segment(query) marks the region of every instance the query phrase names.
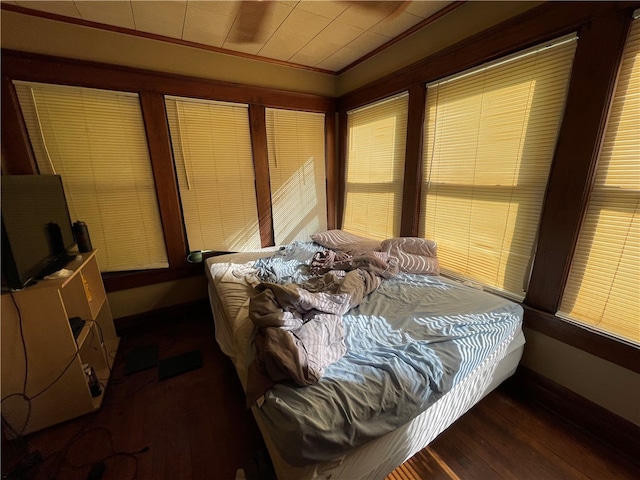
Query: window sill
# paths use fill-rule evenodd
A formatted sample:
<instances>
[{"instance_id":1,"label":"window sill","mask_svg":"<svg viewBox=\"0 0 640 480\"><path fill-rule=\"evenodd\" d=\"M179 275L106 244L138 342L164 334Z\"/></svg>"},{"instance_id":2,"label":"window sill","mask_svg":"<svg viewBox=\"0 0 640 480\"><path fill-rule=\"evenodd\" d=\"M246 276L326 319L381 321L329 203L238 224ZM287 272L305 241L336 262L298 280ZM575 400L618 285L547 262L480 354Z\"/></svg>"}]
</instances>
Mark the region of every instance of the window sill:
<instances>
[{"instance_id":1,"label":"window sill","mask_svg":"<svg viewBox=\"0 0 640 480\"><path fill-rule=\"evenodd\" d=\"M640 374L640 349L624 342L591 331L587 329L566 321L552 314L523 305L525 310L524 321L524 326L530 328L555 339Z\"/></svg>"},{"instance_id":2,"label":"window sill","mask_svg":"<svg viewBox=\"0 0 640 480\"><path fill-rule=\"evenodd\" d=\"M147 270L124 272L108 272L102 274L106 292L112 292L160 283L201 275L204 273L204 263L198 264L189 264L181 267L151 270Z\"/></svg>"}]
</instances>

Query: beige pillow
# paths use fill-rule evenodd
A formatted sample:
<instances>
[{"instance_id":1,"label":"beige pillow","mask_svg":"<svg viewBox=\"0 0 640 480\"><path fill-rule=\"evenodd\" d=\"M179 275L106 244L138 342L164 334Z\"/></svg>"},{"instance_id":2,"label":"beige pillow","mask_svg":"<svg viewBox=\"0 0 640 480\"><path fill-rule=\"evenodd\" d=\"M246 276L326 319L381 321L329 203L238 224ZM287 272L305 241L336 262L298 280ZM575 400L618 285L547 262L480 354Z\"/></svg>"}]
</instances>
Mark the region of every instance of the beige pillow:
<instances>
[{"instance_id":1,"label":"beige pillow","mask_svg":"<svg viewBox=\"0 0 640 480\"><path fill-rule=\"evenodd\" d=\"M336 229L334 230L329 230L311 235L311 239L315 242L327 248L338 251L348 252L353 254L381 250L381 241L356 235L342 230Z\"/></svg>"},{"instance_id":2,"label":"beige pillow","mask_svg":"<svg viewBox=\"0 0 640 480\"><path fill-rule=\"evenodd\" d=\"M437 245L435 241L414 237L400 237L384 240L381 244L381 250L398 259L398 265L401 271L411 273L417 273L435 275L439 275L439 265L437 257Z\"/></svg>"}]
</instances>

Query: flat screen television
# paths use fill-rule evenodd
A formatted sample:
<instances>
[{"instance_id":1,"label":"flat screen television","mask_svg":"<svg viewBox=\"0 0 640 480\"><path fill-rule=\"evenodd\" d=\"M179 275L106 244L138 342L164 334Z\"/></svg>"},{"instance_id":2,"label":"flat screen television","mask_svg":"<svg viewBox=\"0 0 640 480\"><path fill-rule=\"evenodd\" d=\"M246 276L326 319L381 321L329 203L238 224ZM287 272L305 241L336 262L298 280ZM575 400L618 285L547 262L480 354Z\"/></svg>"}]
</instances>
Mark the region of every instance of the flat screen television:
<instances>
[{"instance_id":1,"label":"flat screen television","mask_svg":"<svg viewBox=\"0 0 640 480\"><path fill-rule=\"evenodd\" d=\"M35 280L63 268L70 261L69 250L75 243L70 216L60 175L1 175L1 180L2 246L2 262L3 282L11 289L18 290L24 288Z\"/></svg>"}]
</instances>

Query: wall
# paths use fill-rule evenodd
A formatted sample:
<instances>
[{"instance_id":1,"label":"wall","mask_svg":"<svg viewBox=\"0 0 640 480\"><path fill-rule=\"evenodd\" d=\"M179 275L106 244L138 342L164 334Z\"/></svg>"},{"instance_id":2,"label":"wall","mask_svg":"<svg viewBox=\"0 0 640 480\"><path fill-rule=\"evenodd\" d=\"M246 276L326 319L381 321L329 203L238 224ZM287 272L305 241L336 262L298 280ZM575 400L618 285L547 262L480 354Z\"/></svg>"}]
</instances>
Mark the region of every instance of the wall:
<instances>
[{"instance_id":1,"label":"wall","mask_svg":"<svg viewBox=\"0 0 640 480\"><path fill-rule=\"evenodd\" d=\"M111 292L107 295L114 319L121 318L161 309L172 306L195 301L207 298L207 283L204 275L184 279Z\"/></svg>"},{"instance_id":2,"label":"wall","mask_svg":"<svg viewBox=\"0 0 640 480\"><path fill-rule=\"evenodd\" d=\"M554 339L531 329L524 329L527 342L521 364L616 414L640 426L640 375L632 371Z\"/></svg>"},{"instance_id":3,"label":"wall","mask_svg":"<svg viewBox=\"0 0 640 480\"><path fill-rule=\"evenodd\" d=\"M471 35L516 13L530 8L536 3L514 2L468 2L451 15L435 22L425 31L411 36L338 77L284 67L171 44L26 16L6 11L2 12L2 47L6 48L136 67L186 75L330 96L340 95L405 66L466 36ZM528 342L523 360L524 365L584 397L640 426L640 375L535 331L526 330ZM119 318L206 297L206 287L203 276L185 279L110 293L109 300L115 317Z\"/></svg>"},{"instance_id":4,"label":"wall","mask_svg":"<svg viewBox=\"0 0 640 480\"><path fill-rule=\"evenodd\" d=\"M420 31L338 77L185 46L26 15L4 10L1 16L1 42L2 48L146 69L183 75L334 97L389 73L536 5L541 2L489 2L484 4L469 2ZM109 298L115 319L141 313L146 308L159 308L181 303L183 293L190 301L206 295L204 288L193 289L192 278L110 293Z\"/></svg>"},{"instance_id":5,"label":"wall","mask_svg":"<svg viewBox=\"0 0 640 480\"><path fill-rule=\"evenodd\" d=\"M468 2L422 29L339 76L303 70L155 40L54 21L3 10L1 40L3 48L147 69L196 77L337 97L443 49L461 40L536 6L542 2L523 1L519 2Z\"/></svg>"},{"instance_id":6,"label":"wall","mask_svg":"<svg viewBox=\"0 0 640 480\"><path fill-rule=\"evenodd\" d=\"M384 76L390 74L456 43L536 6L543 2L519 1L517 2L468 2L453 11L360 64L345 72L339 76L337 89L339 95L343 95L355 89Z\"/></svg>"},{"instance_id":7,"label":"wall","mask_svg":"<svg viewBox=\"0 0 640 480\"><path fill-rule=\"evenodd\" d=\"M527 342L522 364L537 373L635 424L640 426L640 374L604 359L527 327L526 332ZM348 72L340 77L339 91L353 91L344 101L347 110L377 98L383 93L407 88L413 82L423 81L421 75L426 76L439 69L431 64L421 66L425 68L410 68L378 81L374 72L382 76L387 73L383 66L376 69L372 64L389 55L397 55L396 64L400 69L410 64L403 59L411 57L411 44L420 45L421 40L428 41L428 36L437 30L444 31L454 28L447 24L448 16L435 22L432 30L409 37L386 51ZM456 25L470 25L474 22L471 13L474 9L480 16L489 5L479 2L469 2L452 13L466 14ZM547 27L547 22L537 18L534 26L539 31ZM499 49L500 41L494 38L490 48ZM451 63L455 63L455 55L463 57L466 52L456 51ZM549 246L550 251L559 245L555 238ZM637 349L629 358L639 358ZM595 63L599 58L590 57L588 62ZM593 76L588 76L590 82L595 82ZM473 43L465 47L472 50ZM511 33L519 29L512 27ZM447 43L443 41L442 46L447 47ZM564 338L568 343L574 340ZM584 5L574 7L584 9ZM479 44L477 50L483 50ZM608 354L601 350L600 354Z\"/></svg>"},{"instance_id":8,"label":"wall","mask_svg":"<svg viewBox=\"0 0 640 480\"><path fill-rule=\"evenodd\" d=\"M1 16L1 38L2 48L139 68L196 77L319 95L335 96L335 76L274 64L151 39L102 30L25 15L3 10Z\"/></svg>"},{"instance_id":9,"label":"wall","mask_svg":"<svg viewBox=\"0 0 640 480\"><path fill-rule=\"evenodd\" d=\"M225 81L241 84L334 97L336 82L335 76L263 62L165 42L36 17L3 10L1 14L1 47L8 49L138 68L187 76ZM121 318L206 297L206 283L204 277L193 277L185 279L108 293L109 300L114 318Z\"/></svg>"}]
</instances>

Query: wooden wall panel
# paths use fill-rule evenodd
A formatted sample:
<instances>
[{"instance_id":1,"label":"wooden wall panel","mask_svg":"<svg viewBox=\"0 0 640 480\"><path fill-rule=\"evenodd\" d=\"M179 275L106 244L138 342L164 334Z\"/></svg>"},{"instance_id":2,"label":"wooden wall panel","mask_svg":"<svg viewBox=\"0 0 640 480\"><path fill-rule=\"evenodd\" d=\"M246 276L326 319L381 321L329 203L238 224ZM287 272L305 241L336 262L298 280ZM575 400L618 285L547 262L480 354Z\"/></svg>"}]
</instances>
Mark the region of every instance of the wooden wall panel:
<instances>
[{"instance_id":1,"label":"wooden wall panel","mask_svg":"<svg viewBox=\"0 0 640 480\"><path fill-rule=\"evenodd\" d=\"M253 104L249 106L249 115L255 173L256 193L259 225L262 247L272 246L275 244L274 237L274 233L269 170L268 149L265 112L265 107L261 105L255 105Z\"/></svg>"},{"instance_id":2,"label":"wooden wall panel","mask_svg":"<svg viewBox=\"0 0 640 480\"><path fill-rule=\"evenodd\" d=\"M338 169L337 190L337 200L336 207L337 211L336 222L336 228L341 228L343 223L346 188L346 167L348 149L347 140L347 115L345 111L339 113L338 120L338 160L337 165Z\"/></svg>"},{"instance_id":3,"label":"wooden wall panel","mask_svg":"<svg viewBox=\"0 0 640 480\"><path fill-rule=\"evenodd\" d=\"M107 65L96 62L82 61L2 49L2 65L3 73L13 79L38 82L59 83L67 85L135 92L144 91L163 94L232 102L261 104L267 107L287 108L318 112L335 111L335 100L327 97L238 84L226 82L202 79L127 67Z\"/></svg>"},{"instance_id":4,"label":"wooden wall panel","mask_svg":"<svg viewBox=\"0 0 640 480\"><path fill-rule=\"evenodd\" d=\"M344 111L353 109L407 89L410 85L434 81L470 68L574 31L590 21L612 12L640 7L640 2L548 2L542 5L460 42L401 70L370 83L339 98L339 110Z\"/></svg>"},{"instance_id":5,"label":"wooden wall panel","mask_svg":"<svg viewBox=\"0 0 640 480\"><path fill-rule=\"evenodd\" d=\"M187 245L175 171L169 130L166 118L166 109L163 95L157 93L141 92L140 97L141 108L144 121L151 162L166 246L169 265L173 268L186 266Z\"/></svg>"},{"instance_id":6,"label":"wooden wall panel","mask_svg":"<svg viewBox=\"0 0 640 480\"><path fill-rule=\"evenodd\" d=\"M2 77L2 105L1 130L2 140L1 144L2 148L2 174L13 175L22 175L38 173L38 170L30 143L26 126L20 110L19 104L14 85L9 77Z\"/></svg>"},{"instance_id":7,"label":"wooden wall panel","mask_svg":"<svg viewBox=\"0 0 640 480\"><path fill-rule=\"evenodd\" d=\"M559 320L555 315L524 305L525 313L525 325L530 328L576 348L601 356L605 355L607 360L635 372L640 374L640 352L637 348L607 336L598 334L569 322Z\"/></svg>"},{"instance_id":8,"label":"wooden wall panel","mask_svg":"<svg viewBox=\"0 0 640 480\"><path fill-rule=\"evenodd\" d=\"M556 317L555 313L562 294L576 240L590 191L600 143L604 130L610 100L625 39L634 10L640 7L640 2L549 2L442 51L395 73L371 83L339 99L340 131L339 185L344 185L346 149L346 112L408 89L412 92L410 98L401 235L417 234L419 208L423 117L417 109L419 94L427 83L575 31L580 35L560 134L550 174L547 193L541 217L538 248L527 295L523 303L526 311L525 325L573 346L635 371L640 363L640 349L590 331ZM339 219L342 214L344 190L339 191Z\"/></svg>"},{"instance_id":9,"label":"wooden wall panel","mask_svg":"<svg viewBox=\"0 0 640 480\"><path fill-rule=\"evenodd\" d=\"M620 63L623 47L628 34L631 17L628 12L620 11L595 20L579 30L579 37L565 109L565 115L559 134L553 165L549 178L547 194L541 218L536 258L525 303L535 308L552 313L556 312L564 289L577 237L591 188L601 141Z\"/></svg>"},{"instance_id":10,"label":"wooden wall panel","mask_svg":"<svg viewBox=\"0 0 640 480\"><path fill-rule=\"evenodd\" d=\"M264 115L264 107L269 107L335 114L337 103L335 99L322 96L283 91L145 70L8 50L2 51L2 174L38 173L26 130L24 126L12 83L12 79L140 93L140 97L169 261L169 269L138 272L111 273L105 275L105 286L110 291L169 281L191 275L201 275L203 270L186 263L187 244L183 224L164 104L163 94L249 104L256 165L258 200L262 245L273 245L273 236ZM335 163L335 155L328 160Z\"/></svg>"},{"instance_id":11,"label":"wooden wall panel","mask_svg":"<svg viewBox=\"0 0 640 480\"><path fill-rule=\"evenodd\" d=\"M400 236L418 236L422 179L422 166L423 132L425 111L426 89L423 84L416 84L409 87L408 119L404 179L404 187Z\"/></svg>"},{"instance_id":12,"label":"wooden wall panel","mask_svg":"<svg viewBox=\"0 0 640 480\"><path fill-rule=\"evenodd\" d=\"M337 187L338 171L336 151L336 113L329 112L325 116L325 160L326 182L327 216L327 228L332 229L336 228L336 215Z\"/></svg>"}]
</instances>

